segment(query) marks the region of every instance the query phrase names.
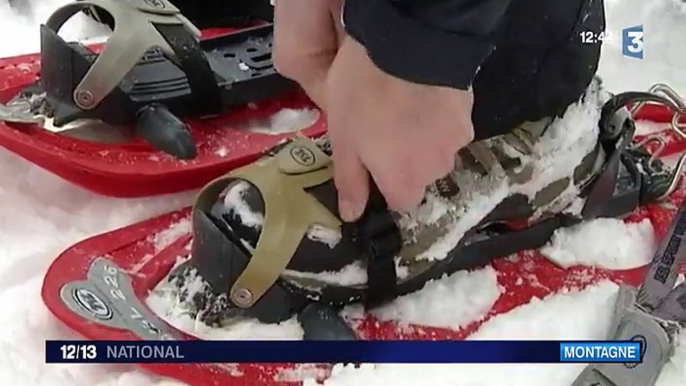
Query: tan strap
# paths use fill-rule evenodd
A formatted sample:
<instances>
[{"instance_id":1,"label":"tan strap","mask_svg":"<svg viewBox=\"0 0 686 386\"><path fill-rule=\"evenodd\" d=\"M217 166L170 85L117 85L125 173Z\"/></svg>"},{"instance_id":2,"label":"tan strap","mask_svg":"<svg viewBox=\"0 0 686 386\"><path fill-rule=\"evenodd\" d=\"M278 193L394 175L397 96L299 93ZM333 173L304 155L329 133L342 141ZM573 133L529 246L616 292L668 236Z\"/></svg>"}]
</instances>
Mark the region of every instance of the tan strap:
<instances>
[{"instance_id":1,"label":"tan strap","mask_svg":"<svg viewBox=\"0 0 686 386\"><path fill-rule=\"evenodd\" d=\"M207 210L216 200L221 191L234 181L242 180L251 184L261 193L264 203L264 219L259 240L246 268L232 285L229 295L235 305L244 308L252 307L276 282L288 265L311 225L319 225L332 229L341 229L341 221L316 199L304 190L319 185L333 179L333 172L331 159L319 149L312 140L299 135L274 156L265 158L257 162L235 170L211 182L199 193L194 210Z\"/></svg>"}]
</instances>

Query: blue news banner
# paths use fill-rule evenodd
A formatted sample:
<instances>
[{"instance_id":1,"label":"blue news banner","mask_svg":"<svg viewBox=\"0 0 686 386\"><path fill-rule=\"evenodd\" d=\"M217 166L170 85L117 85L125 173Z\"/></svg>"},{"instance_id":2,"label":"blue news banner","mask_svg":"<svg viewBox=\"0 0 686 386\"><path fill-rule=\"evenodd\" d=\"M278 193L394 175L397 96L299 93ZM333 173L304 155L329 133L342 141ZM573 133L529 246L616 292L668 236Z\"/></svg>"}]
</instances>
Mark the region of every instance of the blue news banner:
<instances>
[{"instance_id":1,"label":"blue news banner","mask_svg":"<svg viewBox=\"0 0 686 386\"><path fill-rule=\"evenodd\" d=\"M570 363L640 363L642 359L640 343L635 341L622 342L496 341L46 341L46 363Z\"/></svg>"}]
</instances>

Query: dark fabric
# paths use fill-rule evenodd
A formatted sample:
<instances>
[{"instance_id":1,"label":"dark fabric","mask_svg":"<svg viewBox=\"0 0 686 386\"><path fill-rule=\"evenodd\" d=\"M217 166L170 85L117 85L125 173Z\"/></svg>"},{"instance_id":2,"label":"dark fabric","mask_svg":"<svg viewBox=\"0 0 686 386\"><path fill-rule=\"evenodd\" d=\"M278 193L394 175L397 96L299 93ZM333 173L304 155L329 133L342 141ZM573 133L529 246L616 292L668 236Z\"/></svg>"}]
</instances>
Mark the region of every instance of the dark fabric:
<instances>
[{"instance_id":1,"label":"dark fabric","mask_svg":"<svg viewBox=\"0 0 686 386\"><path fill-rule=\"evenodd\" d=\"M248 26L254 18L270 21L273 21L273 7L268 0L171 0L172 4L178 8L183 15L196 25L199 29L230 27L239 27ZM112 29L114 26L112 16L97 6L92 8L84 10L84 13L107 25ZM20 3L20 0L12 0L15 2Z\"/></svg>"},{"instance_id":2,"label":"dark fabric","mask_svg":"<svg viewBox=\"0 0 686 386\"><path fill-rule=\"evenodd\" d=\"M418 83L447 86L464 89L472 85L475 98L473 118L477 140L505 133L526 120L535 120L562 113L568 106L579 98L595 74L600 52L600 42L592 44L582 42L580 34L591 30L597 36L605 27L603 0L346 0L344 20L348 33L366 47L371 59L383 70L395 76Z\"/></svg>"},{"instance_id":3,"label":"dark fabric","mask_svg":"<svg viewBox=\"0 0 686 386\"><path fill-rule=\"evenodd\" d=\"M491 53L492 45L487 36L501 16L509 0L483 0L469 1L474 6L461 8L441 9L453 3L467 3L467 1L449 1L421 0L415 1L369 0L346 0L343 15L343 21L348 34L367 48L368 54L378 67L390 74L413 82L466 89L472 81L475 72L484 59ZM476 21L477 16L483 24Z\"/></svg>"},{"instance_id":4,"label":"dark fabric","mask_svg":"<svg viewBox=\"0 0 686 386\"><path fill-rule=\"evenodd\" d=\"M597 36L605 27L603 0L346 0L343 18L349 35L364 44L373 61L383 70L395 76L415 82L465 89L472 85L475 98L473 117L476 140L506 133L525 120L531 121L559 114L580 97L596 72L600 51L600 42L592 44L582 43L581 32L592 32ZM242 14L268 13L268 0L211 0L207 2L176 0L175 4L193 21L203 27L226 24L230 15L237 11Z\"/></svg>"},{"instance_id":5,"label":"dark fabric","mask_svg":"<svg viewBox=\"0 0 686 386\"><path fill-rule=\"evenodd\" d=\"M475 138L479 140L506 133L524 121L535 121L543 118L562 114L568 106L578 100L590 83L597 72L601 43L584 43L581 39L581 32L592 31L596 37L605 29L604 9L602 0L513 0L497 39L496 50L482 65L473 82L474 106L472 117L475 129Z\"/></svg>"}]
</instances>

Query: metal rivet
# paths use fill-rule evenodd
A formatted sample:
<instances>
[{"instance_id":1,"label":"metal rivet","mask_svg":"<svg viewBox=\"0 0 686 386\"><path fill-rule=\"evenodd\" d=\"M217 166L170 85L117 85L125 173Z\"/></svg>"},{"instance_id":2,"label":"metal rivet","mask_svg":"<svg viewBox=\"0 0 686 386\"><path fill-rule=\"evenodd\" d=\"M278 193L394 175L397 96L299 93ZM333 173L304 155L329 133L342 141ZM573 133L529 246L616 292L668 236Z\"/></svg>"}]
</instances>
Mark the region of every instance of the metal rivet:
<instances>
[{"instance_id":1,"label":"metal rivet","mask_svg":"<svg viewBox=\"0 0 686 386\"><path fill-rule=\"evenodd\" d=\"M252 303L253 299L253 295L249 289L243 288L238 288L233 291L232 295L232 299L235 304L240 307L249 307Z\"/></svg>"},{"instance_id":2,"label":"metal rivet","mask_svg":"<svg viewBox=\"0 0 686 386\"><path fill-rule=\"evenodd\" d=\"M76 91L75 99L79 107L86 108L92 107L94 101L94 97L92 93L90 91L86 90L81 90L77 92Z\"/></svg>"}]
</instances>

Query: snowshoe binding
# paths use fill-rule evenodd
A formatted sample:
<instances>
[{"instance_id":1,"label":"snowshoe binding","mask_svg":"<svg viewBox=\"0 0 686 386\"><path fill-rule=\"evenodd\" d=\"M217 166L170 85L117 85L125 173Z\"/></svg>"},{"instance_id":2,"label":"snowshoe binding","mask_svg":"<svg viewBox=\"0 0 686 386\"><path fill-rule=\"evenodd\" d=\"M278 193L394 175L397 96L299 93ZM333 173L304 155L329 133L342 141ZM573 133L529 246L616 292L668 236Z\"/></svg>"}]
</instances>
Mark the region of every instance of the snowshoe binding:
<instances>
[{"instance_id":1,"label":"snowshoe binding","mask_svg":"<svg viewBox=\"0 0 686 386\"><path fill-rule=\"evenodd\" d=\"M137 134L153 146L184 160L197 157L197 149L186 125L178 117L205 117L219 115L229 106L257 101L280 94L295 87L293 83L277 74L272 64L271 51L273 27L269 24L253 27L237 33L199 42L201 32L171 2L164 0L146 1L142 0L130 1L96 0L70 3L58 9L41 28L41 80L39 89L27 89L27 93L35 95L45 91L45 103L40 106L54 118L54 125L59 127L78 119L97 119L112 125L135 124ZM58 34L62 25L76 13L90 8L96 8L110 15L114 30L100 53L96 54L83 45L66 43Z\"/></svg>"},{"instance_id":2,"label":"snowshoe binding","mask_svg":"<svg viewBox=\"0 0 686 386\"><path fill-rule=\"evenodd\" d=\"M422 288L425 283L456 271L481 267L500 257L543 246L557 229L597 217L625 217L641 205L656 202L670 193L673 175L646 151L631 147L635 126L624 107L631 102L660 99L655 94L629 93L609 96L595 82L581 101L565 113L583 119L559 119L525 125L504 136L473 143L459 153L453 173L431 186L417 214L390 213L380 193L373 192L364 216L355 223L343 224L339 218L326 137L317 142L304 138L295 139L258 162L233 171L207 185L200 193L193 210L193 239L191 259L171 276L182 289L187 276L200 276L207 284L206 293L188 296L201 318L210 323L241 315L271 323L286 320L313 300L334 308L361 301L370 309Z\"/></svg>"},{"instance_id":3,"label":"snowshoe binding","mask_svg":"<svg viewBox=\"0 0 686 386\"><path fill-rule=\"evenodd\" d=\"M293 82L279 75L272 63L273 8L266 0L221 2L211 5L222 9L226 24L201 31L168 0L95 0L73 2L58 8L40 28L41 55L0 59L0 78L5 79L0 91L0 145L41 166L77 184L106 195L125 197L170 193L198 188L230 169L252 162L296 130L305 130L306 135L319 136L325 131L326 125L317 108ZM58 33L66 21L82 10L113 31L103 46L66 42ZM183 6L204 28L210 25L191 12L199 6L187 1Z\"/></svg>"}]
</instances>

